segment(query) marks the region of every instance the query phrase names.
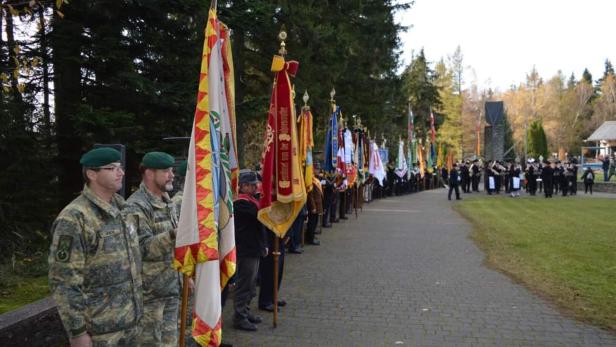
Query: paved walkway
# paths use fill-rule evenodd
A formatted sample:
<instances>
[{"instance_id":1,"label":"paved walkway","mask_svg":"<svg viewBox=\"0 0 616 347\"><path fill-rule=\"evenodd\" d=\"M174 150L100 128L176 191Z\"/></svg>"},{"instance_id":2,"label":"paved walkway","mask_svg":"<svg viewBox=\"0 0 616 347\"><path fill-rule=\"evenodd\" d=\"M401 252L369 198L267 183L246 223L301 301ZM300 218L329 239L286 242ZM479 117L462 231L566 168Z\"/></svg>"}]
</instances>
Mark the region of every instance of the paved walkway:
<instances>
[{"instance_id":1,"label":"paved walkway","mask_svg":"<svg viewBox=\"0 0 616 347\"><path fill-rule=\"evenodd\" d=\"M278 329L271 329L271 313L254 310L266 318L255 333L240 332L231 328L231 300L225 310L225 320L228 324L223 330L225 341L238 346L518 346L616 346L616 337L599 329L564 317L548 304L505 276L482 265L483 255L468 237L471 226L451 209L443 189L376 201L365 205L357 220L352 218L334 225L334 229L323 229L322 245L317 247L306 246L306 252L301 255L287 254L285 274L281 295L289 304L280 312Z\"/></svg>"}]
</instances>

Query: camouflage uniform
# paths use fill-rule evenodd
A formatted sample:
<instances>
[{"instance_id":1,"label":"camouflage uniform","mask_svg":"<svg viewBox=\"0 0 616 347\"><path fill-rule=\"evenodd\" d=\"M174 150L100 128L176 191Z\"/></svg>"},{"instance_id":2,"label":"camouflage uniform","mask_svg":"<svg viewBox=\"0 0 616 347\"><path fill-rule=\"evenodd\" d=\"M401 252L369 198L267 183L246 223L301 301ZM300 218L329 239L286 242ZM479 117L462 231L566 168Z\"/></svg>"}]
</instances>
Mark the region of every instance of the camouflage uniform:
<instances>
[{"instance_id":1,"label":"camouflage uniform","mask_svg":"<svg viewBox=\"0 0 616 347\"><path fill-rule=\"evenodd\" d=\"M141 257L139 249L136 221L134 217L122 218L121 210L125 203L121 196L115 195L109 204L96 196L86 185L80 195L63 209L52 226L52 240L49 256L49 285L63 324L70 338L79 336L86 332L91 335L94 346L134 346L137 334L138 324L143 314L143 304L141 272Z\"/></svg>"},{"instance_id":2,"label":"camouflage uniform","mask_svg":"<svg viewBox=\"0 0 616 347\"><path fill-rule=\"evenodd\" d=\"M143 263L142 271L144 294L144 318L141 325L142 329L139 341L142 346L176 346L178 334L178 313L180 292L179 275L172 265L175 242L171 237L169 231L176 228L178 220L175 204L165 193L161 199L150 193L142 182L139 189L127 200L126 213L138 215L140 221L138 231Z\"/></svg>"}]
</instances>

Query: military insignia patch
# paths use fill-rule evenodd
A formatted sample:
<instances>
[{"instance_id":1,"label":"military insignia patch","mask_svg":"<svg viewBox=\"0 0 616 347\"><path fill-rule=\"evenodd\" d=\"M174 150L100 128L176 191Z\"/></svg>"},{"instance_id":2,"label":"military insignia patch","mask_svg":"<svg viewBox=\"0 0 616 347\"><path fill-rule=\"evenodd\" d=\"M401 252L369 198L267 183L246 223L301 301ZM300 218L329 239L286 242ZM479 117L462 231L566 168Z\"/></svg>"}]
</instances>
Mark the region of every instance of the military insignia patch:
<instances>
[{"instance_id":1,"label":"military insignia patch","mask_svg":"<svg viewBox=\"0 0 616 347\"><path fill-rule=\"evenodd\" d=\"M62 235L59 239L56 254L56 260L62 262L68 262L70 259L71 252L73 239L71 236L66 235Z\"/></svg>"}]
</instances>

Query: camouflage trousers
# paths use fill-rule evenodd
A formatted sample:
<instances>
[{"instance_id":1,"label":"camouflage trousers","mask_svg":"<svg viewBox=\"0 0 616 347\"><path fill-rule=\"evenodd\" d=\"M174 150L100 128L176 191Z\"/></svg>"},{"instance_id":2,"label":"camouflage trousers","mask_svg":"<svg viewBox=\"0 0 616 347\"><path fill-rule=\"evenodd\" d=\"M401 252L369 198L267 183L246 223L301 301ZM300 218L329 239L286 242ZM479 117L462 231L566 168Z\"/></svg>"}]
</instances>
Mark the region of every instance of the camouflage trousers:
<instances>
[{"instance_id":1,"label":"camouflage trousers","mask_svg":"<svg viewBox=\"0 0 616 347\"><path fill-rule=\"evenodd\" d=\"M91 336L92 342L92 347L132 347L137 345L138 333L138 327L133 328L129 329L106 334Z\"/></svg>"},{"instance_id":2,"label":"camouflage trousers","mask_svg":"<svg viewBox=\"0 0 616 347\"><path fill-rule=\"evenodd\" d=\"M178 345L178 318L179 298L173 297L166 297L152 300L144 303L144 315L141 321L141 329L138 341L140 346L146 347L174 347Z\"/></svg>"}]
</instances>

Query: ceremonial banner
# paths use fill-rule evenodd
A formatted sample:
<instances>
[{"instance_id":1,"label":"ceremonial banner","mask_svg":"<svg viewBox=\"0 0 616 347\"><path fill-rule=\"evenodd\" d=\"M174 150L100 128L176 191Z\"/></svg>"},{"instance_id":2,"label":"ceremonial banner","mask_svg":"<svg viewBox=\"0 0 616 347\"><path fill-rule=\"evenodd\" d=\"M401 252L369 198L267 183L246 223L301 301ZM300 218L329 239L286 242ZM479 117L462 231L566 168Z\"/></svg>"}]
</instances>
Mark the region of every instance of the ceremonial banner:
<instances>
[{"instance_id":1,"label":"ceremonial banner","mask_svg":"<svg viewBox=\"0 0 616 347\"><path fill-rule=\"evenodd\" d=\"M397 176L401 178L404 177L407 173L408 169L406 160L404 154L404 143L401 139L399 142L398 155L397 159L395 172Z\"/></svg>"},{"instance_id":2,"label":"ceremonial banner","mask_svg":"<svg viewBox=\"0 0 616 347\"><path fill-rule=\"evenodd\" d=\"M423 178L425 174L425 162L423 156L424 149L421 143L420 143L417 149L419 165L420 175Z\"/></svg>"},{"instance_id":3,"label":"ceremonial banner","mask_svg":"<svg viewBox=\"0 0 616 347\"><path fill-rule=\"evenodd\" d=\"M389 155L388 148L380 148L378 149L380 158L382 163L386 165L388 162L389 164Z\"/></svg>"},{"instance_id":4,"label":"ceremonial banner","mask_svg":"<svg viewBox=\"0 0 616 347\"><path fill-rule=\"evenodd\" d=\"M189 148L186 178L176 242L174 265L178 270L188 275L195 275L195 303L193 314L192 335L196 342L203 346L219 346L221 341L221 291L235 271L235 248L232 197L233 199L232 166L236 164L234 122L229 106L234 104L225 93L232 88L225 85L225 75L222 37L228 37L225 26L217 20L215 12L210 9L206 29L197 101Z\"/></svg>"},{"instance_id":5,"label":"ceremonial banner","mask_svg":"<svg viewBox=\"0 0 616 347\"><path fill-rule=\"evenodd\" d=\"M336 172L340 173L341 175L345 175L346 171L346 167L347 165L346 161L345 148L346 150L345 141L345 135L344 137L345 130L342 126L343 126L341 118L338 125L342 127L338 130L337 144L338 142L338 148L336 156ZM340 110L339 112L342 118ZM338 109L339 111L339 106Z\"/></svg>"},{"instance_id":6,"label":"ceremonial banner","mask_svg":"<svg viewBox=\"0 0 616 347\"><path fill-rule=\"evenodd\" d=\"M430 127L431 139L431 143L435 143L436 132L435 129L435 119L432 111L430 108Z\"/></svg>"},{"instance_id":7,"label":"ceremonial banner","mask_svg":"<svg viewBox=\"0 0 616 347\"><path fill-rule=\"evenodd\" d=\"M444 153L443 152L443 146L441 143L438 147L436 165L438 168L442 168L443 166Z\"/></svg>"},{"instance_id":8,"label":"ceremonial banner","mask_svg":"<svg viewBox=\"0 0 616 347\"><path fill-rule=\"evenodd\" d=\"M300 127L299 136L300 161L304 166L304 180L307 192L311 191L313 186L312 182L313 174L313 165L312 148L314 147L313 134L313 116L308 107L302 109L302 113L299 118Z\"/></svg>"},{"instance_id":9,"label":"ceremonial banner","mask_svg":"<svg viewBox=\"0 0 616 347\"><path fill-rule=\"evenodd\" d=\"M433 158L432 154L434 150L433 144L430 141L429 146L430 147L426 147L426 151L430 151L427 153L426 152L427 171L431 173L433 172Z\"/></svg>"},{"instance_id":10,"label":"ceremonial banner","mask_svg":"<svg viewBox=\"0 0 616 347\"><path fill-rule=\"evenodd\" d=\"M329 126L328 130L326 134L325 157L324 164L324 170L328 172L334 172L337 166L338 144L338 128L337 119L340 109L340 108L334 105L332 114L329 122Z\"/></svg>"},{"instance_id":11,"label":"ceremonial banner","mask_svg":"<svg viewBox=\"0 0 616 347\"><path fill-rule=\"evenodd\" d=\"M410 179L412 170L414 166L416 159L416 152L414 134L414 119L413 115L412 110L409 103L408 111L407 130L408 146L407 150L408 152L407 156L408 172L408 178Z\"/></svg>"},{"instance_id":12,"label":"ceremonial banner","mask_svg":"<svg viewBox=\"0 0 616 347\"><path fill-rule=\"evenodd\" d=\"M371 141L370 161L369 166L369 173L373 175L378 181L381 186L383 186L383 179L385 178L386 174L383 164L381 160L380 153L379 149L377 145L374 141Z\"/></svg>"},{"instance_id":13,"label":"ceremonial banner","mask_svg":"<svg viewBox=\"0 0 616 347\"><path fill-rule=\"evenodd\" d=\"M276 73L271 100L265 137L264 151L262 156L263 180L262 184L263 194L260 201L258 219L269 229L282 238L288 230L301 210L306 201L306 188L300 165L297 132L295 124L295 114L291 91L289 75L295 76L299 63L295 61L286 62L282 56L274 56L271 70Z\"/></svg>"}]
</instances>

